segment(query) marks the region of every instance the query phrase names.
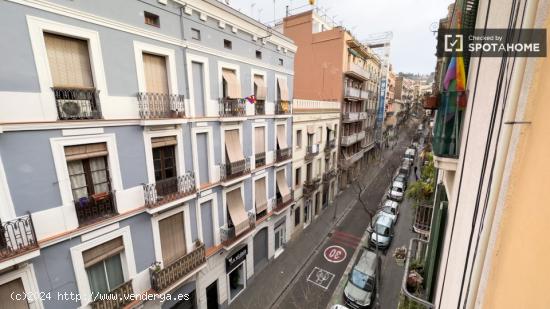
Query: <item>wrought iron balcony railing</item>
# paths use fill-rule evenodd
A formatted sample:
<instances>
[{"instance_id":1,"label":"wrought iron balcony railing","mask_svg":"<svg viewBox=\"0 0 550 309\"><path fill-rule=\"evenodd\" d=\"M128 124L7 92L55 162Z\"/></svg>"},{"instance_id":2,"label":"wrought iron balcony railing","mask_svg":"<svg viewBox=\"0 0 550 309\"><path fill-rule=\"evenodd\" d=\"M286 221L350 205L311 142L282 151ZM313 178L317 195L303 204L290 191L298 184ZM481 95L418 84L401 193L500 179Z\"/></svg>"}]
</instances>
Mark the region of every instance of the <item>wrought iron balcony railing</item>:
<instances>
[{"instance_id":1,"label":"wrought iron balcony railing","mask_svg":"<svg viewBox=\"0 0 550 309\"><path fill-rule=\"evenodd\" d=\"M38 245L32 219L31 215L29 214L4 222L0 221L0 261L2 261L27 252L37 249Z\"/></svg>"},{"instance_id":2,"label":"wrought iron balcony railing","mask_svg":"<svg viewBox=\"0 0 550 309\"><path fill-rule=\"evenodd\" d=\"M291 149L289 148L285 148L283 149L277 149L276 154L276 162L280 162L291 159L292 154Z\"/></svg>"},{"instance_id":3,"label":"wrought iron balcony railing","mask_svg":"<svg viewBox=\"0 0 550 309\"><path fill-rule=\"evenodd\" d=\"M255 104L254 103L255 115L265 115L265 100L257 100Z\"/></svg>"},{"instance_id":4,"label":"wrought iron balcony railing","mask_svg":"<svg viewBox=\"0 0 550 309\"><path fill-rule=\"evenodd\" d=\"M226 181L243 176L248 173L250 173L250 161L248 157L246 159L231 163L232 162L224 163L220 164L220 176L222 181Z\"/></svg>"},{"instance_id":5,"label":"wrought iron balcony railing","mask_svg":"<svg viewBox=\"0 0 550 309\"><path fill-rule=\"evenodd\" d=\"M157 93L139 92L137 95L140 119L151 119L174 118L180 118L185 117L185 112L184 95Z\"/></svg>"},{"instance_id":6,"label":"wrought iron balcony railing","mask_svg":"<svg viewBox=\"0 0 550 309\"><path fill-rule=\"evenodd\" d=\"M337 140L333 139L328 141L327 142L325 146L325 150L330 150L335 148L336 146L336 141Z\"/></svg>"},{"instance_id":7,"label":"wrought iron balcony railing","mask_svg":"<svg viewBox=\"0 0 550 309\"><path fill-rule=\"evenodd\" d=\"M101 119L102 115L99 102L99 91L94 88L77 88L53 87L52 89L54 93L59 120L74 120L97 119Z\"/></svg>"},{"instance_id":8,"label":"wrought iron balcony railing","mask_svg":"<svg viewBox=\"0 0 550 309\"><path fill-rule=\"evenodd\" d=\"M290 190L289 196L284 197L282 196L278 196L276 199L276 205L274 209L275 212L279 212L283 210L288 206L294 201L294 190Z\"/></svg>"},{"instance_id":9,"label":"wrought iron balcony railing","mask_svg":"<svg viewBox=\"0 0 550 309\"><path fill-rule=\"evenodd\" d=\"M303 194L307 196L311 195L313 192L317 190L319 186L321 181L320 177L314 177L316 178L309 179L304 182L303 189Z\"/></svg>"},{"instance_id":10,"label":"wrought iron balcony railing","mask_svg":"<svg viewBox=\"0 0 550 309\"><path fill-rule=\"evenodd\" d=\"M235 226L231 225L222 226L220 229L221 242L226 246L231 244L238 240L242 235L246 234L246 232L255 228L256 220L256 214L252 211L248 211L248 220L240 223L239 230L243 228L247 228L247 231L243 232L238 237L235 233Z\"/></svg>"},{"instance_id":11,"label":"wrought iron balcony railing","mask_svg":"<svg viewBox=\"0 0 550 309\"><path fill-rule=\"evenodd\" d=\"M322 178L323 183L327 183L330 182L331 179L335 178L337 174L337 170L334 168L333 168L328 171L326 171L323 175L323 180Z\"/></svg>"},{"instance_id":12,"label":"wrought iron balcony railing","mask_svg":"<svg viewBox=\"0 0 550 309\"><path fill-rule=\"evenodd\" d=\"M146 207L152 208L190 195L196 193L196 186L194 174L193 172L187 172L183 175L169 178L157 181L155 183L143 184L145 203Z\"/></svg>"},{"instance_id":13,"label":"wrought iron balcony railing","mask_svg":"<svg viewBox=\"0 0 550 309\"><path fill-rule=\"evenodd\" d=\"M307 146L306 151L305 160L310 160L312 159L319 154L319 144L313 144Z\"/></svg>"},{"instance_id":14,"label":"wrought iron balcony railing","mask_svg":"<svg viewBox=\"0 0 550 309\"><path fill-rule=\"evenodd\" d=\"M255 168L258 168L266 165L266 153L264 152L260 153L255 154Z\"/></svg>"},{"instance_id":15,"label":"wrought iron balcony railing","mask_svg":"<svg viewBox=\"0 0 550 309\"><path fill-rule=\"evenodd\" d=\"M219 98L219 113L220 117L244 117L246 114L245 107L245 103L238 99Z\"/></svg>"},{"instance_id":16,"label":"wrought iron balcony railing","mask_svg":"<svg viewBox=\"0 0 550 309\"><path fill-rule=\"evenodd\" d=\"M421 204L416 207L413 228L415 232L421 234L428 235L430 231L432 216L433 210L433 206L431 202L425 204Z\"/></svg>"},{"instance_id":17,"label":"wrought iron balcony railing","mask_svg":"<svg viewBox=\"0 0 550 309\"><path fill-rule=\"evenodd\" d=\"M103 295L97 295L98 299L90 304L93 309L116 309L123 308L134 300L132 281L131 279L115 288L108 293Z\"/></svg>"},{"instance_id":18,"label":"wrought iron balcony railing","mask_svg":"<svg viewBox=\"0 0 550 309\"><path fill-rule=\"evenodd\" d=\"M290 114L291 112L291 103L290 101L278 100L275 105L275 114L277 115L281 115Z\"/></svg>"},{"instance_id":19,"label":"wrought iron balcony railing","mask_svg":"<svg viewBox=\"0 0 550 309\"><path fill-rule=\"evenodd\" d=\"M104 192L85 197L80 198L74 202L79 225L87 225L118 214L117 207L116 209L115 195L114 191L112 192Z\"/></svg>"},{"instance_id":20,"label":"wrought iron balcony railing","mask_svg":"<svg viewBox=\"0 0 550 309\"><path fill-rule=\"evenodd\" d=\"M206 262L205 249L205 244L200 244L196 249L191 252L184 255L170 264L165 266L161 269L150 268L151 286L156 292L161 292L180 280L195 270Z\"/></svg>"}]
</instances>

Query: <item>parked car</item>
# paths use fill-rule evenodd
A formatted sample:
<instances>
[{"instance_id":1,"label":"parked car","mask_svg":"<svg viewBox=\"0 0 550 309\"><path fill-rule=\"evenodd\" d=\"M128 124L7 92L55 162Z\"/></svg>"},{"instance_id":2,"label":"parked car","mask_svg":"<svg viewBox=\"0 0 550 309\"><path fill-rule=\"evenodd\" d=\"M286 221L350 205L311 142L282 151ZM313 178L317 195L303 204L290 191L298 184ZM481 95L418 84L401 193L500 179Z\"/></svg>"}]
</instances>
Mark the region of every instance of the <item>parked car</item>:
<instances>
[{"instance_id":1,"label":"parked car","mask_svg":"<svg viewBox=\"0 0 550 309\"><path fill-rule=\"evenodd\" d=\"M422 133L424 129L424 128L423 124L419 124L417 128L417 132L420 133Z\"/></svg>"},{"instance_id":2,"label":"parked car","mask_svg":"<svg viewBox=\"0 0 550 309\"><path fill-rule=\"evenodd\" d=\"M402 174L406 176L407 178L410 174L410 165L407 163L403 163L400 167L398 171L399 174Z\"/></svg>"},{"instance_id":3,"label":"parked car","mask_svg":"<svg viewBox=\"0 0 550 309\"><path fill-rule=\"evenodd\" d=\"M394 226L393 221L390 217L385 215L381 213L377 213L374 217L371 223L367 229L370 234L369 237L369 247L378 247L379 250L383 250L385 252L389 247L393 238L393 230Z\"/></svg>"},{"instance_id":4,"label":"parked car","mask_svg":"<svg viewBox=\"0 0 550 309\"><path fill-rule=\"evenodd\" d=\"M374 300L376 285L376 272L378 261L376 254L374 252L364 249L349 275L344 290L344 296L346 304L352 308L369 308Z\"/></svg>"},{"instance_id":5,"label":"parked car","mask_svg":"<svg viewBox=\"0 0 550 309\"><path fill-rule=\"evenodd\" d=\"M349 309L349 308L343 305L339 304L335 304L333 305L332 305L330 309Z\"/></svg>"},{"instance_id":6,"label":"parked car","mask_svg":"<svg viewBox=\"0 0 550 309\"><path fill-rule=\"evenodd\" d=\"M391 200L385 200L385 201L380 209L384 212L395 216L394 224L396 222L399 214L399 203L395 201Z\"/></svg>"},{"instance_id":7,"label":"parked car","mask_svg":"<svg viewBox=\"0 0 550 309\"><path fill-rule=\"evenodd\" d=\"M413 148L407 148L405 152L404 158L412 164L414 161L416 153L416 150Z\"/></svg>"},{"instance_id":8,"label":"parked car","mask_svg":"<svg viewBox=\"0 0 550 309\"><path fill-rule=\"evenodd\" d=\"M405 186L403 182L399 181L394 181L391 186L389 190L388 195L389 199L399 202L403 200L404 193L405 189Z\"/></svg>"},{"instance_id":9,"label":"parked car","mask_svg":"<svg viewBox=\"0 0 550 309\"><path fill-rule=\"evenodd\" d=\"M404 185L404 189L405 191L408 185L408 177L404 174L399 173L394 177L393 181L399 181L403 183Z\"/></svg>"}]
</instances>

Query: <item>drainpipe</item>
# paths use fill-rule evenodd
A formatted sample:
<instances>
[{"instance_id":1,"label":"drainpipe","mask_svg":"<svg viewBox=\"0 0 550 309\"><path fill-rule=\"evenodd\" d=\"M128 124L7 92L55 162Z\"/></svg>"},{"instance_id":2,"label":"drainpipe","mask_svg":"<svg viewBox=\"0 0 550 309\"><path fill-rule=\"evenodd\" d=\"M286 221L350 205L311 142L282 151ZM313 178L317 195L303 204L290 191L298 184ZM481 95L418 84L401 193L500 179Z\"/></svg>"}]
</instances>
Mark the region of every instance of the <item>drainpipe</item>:
<instances>
[{"instance_id":1,"label":"drainpipe","mask_svg":"<svg viewBox=\"0 0 550 309\"><path fill-rule=\"evenodd\" d=\"M506 162L510 148L510 141L514 126L513 124L505 124L502 129L501 138L501 143L497 150L497 155L495 161L495 170L494 179L491 188L485 219L485 227L481 235L479 243L479 255L474 264L472 270L471 288L467 291L468 301L464 307L469 309L482 307L488 278L482 278L484 273L483 270L485 265L490 266L492 262L492 257L491 253L487 256L488 247L494 248L494 239L491 240L492 229L498 231L499 227L492 224L499 224L499 219L494 223L494 218L499 198ZM511 78L510 98L507 103L507 107L504 113L503 121L520 121L516 117L518 103L522 88L522 82L524 78L524 73L526 65L526 58L516 58L516 67ZM522 26L525 29L534 27L535 16L538 5L538 1L527 1L524 23ZM486 276L490 275L486 271Z\"/></svg>"}]
</instances>

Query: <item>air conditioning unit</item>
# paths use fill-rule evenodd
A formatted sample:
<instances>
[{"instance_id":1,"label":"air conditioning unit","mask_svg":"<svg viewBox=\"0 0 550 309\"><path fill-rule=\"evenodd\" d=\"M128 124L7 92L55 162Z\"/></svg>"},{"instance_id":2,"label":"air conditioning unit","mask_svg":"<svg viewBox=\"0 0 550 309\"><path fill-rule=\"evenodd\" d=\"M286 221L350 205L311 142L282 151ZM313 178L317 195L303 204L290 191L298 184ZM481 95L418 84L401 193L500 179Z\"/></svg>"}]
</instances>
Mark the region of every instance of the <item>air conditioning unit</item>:
<instances>
[{"instance_id":1,"label":"air conditioning unit","mask_svg":"<svg viewBox=\"0 0 550 309\"><path fill-rule=\"evenodd\" d=\"M58 104L61 118L73 118L87 116L92 116L92 104L91 100L87 99L80 99L76 100L72 99L57 99Z\"/></svg>"}]
</instances>

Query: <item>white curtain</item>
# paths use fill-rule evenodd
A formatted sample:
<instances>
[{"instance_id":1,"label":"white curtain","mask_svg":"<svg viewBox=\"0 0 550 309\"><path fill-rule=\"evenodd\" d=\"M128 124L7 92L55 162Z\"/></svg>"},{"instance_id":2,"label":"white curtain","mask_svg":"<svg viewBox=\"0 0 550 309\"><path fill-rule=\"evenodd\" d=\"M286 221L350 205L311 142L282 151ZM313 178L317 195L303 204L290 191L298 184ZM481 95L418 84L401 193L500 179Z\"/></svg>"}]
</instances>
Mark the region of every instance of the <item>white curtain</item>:
<instances>
[{"instance_id":1,"label":"white curtain","mask_svg":"<svg viewBox=\"0 0 550 309\"><path fill-rule=\"evenodd\" d=\"M108 183L106 167L105 162L105 157L98 157L89 159L92 179L94 186L94 193L108 192L109 188L108 187Z\"/></svg>"},{"instance_id":2,"label":"white curtain","mask_svg":"<svg viewBox=\"0 0 550 309\"><path fill-rule=\"evenodd\" d=\"M84 173L83 165L81 160L77 160L75 161L69 161L67 164L70 177L70 181L74 199L77 201L82 197L86 197L88 194L86 186L86 181Z\"/></svg>"}]
</instances>

